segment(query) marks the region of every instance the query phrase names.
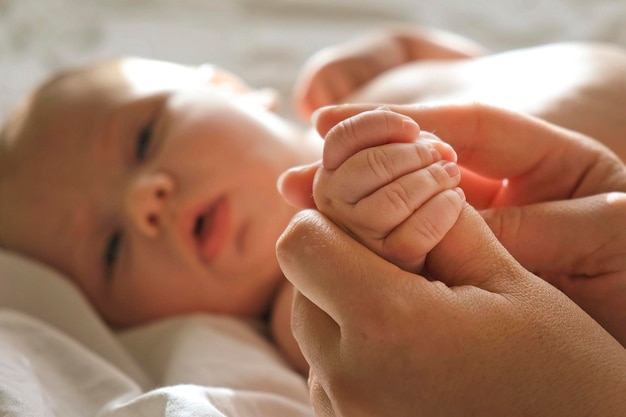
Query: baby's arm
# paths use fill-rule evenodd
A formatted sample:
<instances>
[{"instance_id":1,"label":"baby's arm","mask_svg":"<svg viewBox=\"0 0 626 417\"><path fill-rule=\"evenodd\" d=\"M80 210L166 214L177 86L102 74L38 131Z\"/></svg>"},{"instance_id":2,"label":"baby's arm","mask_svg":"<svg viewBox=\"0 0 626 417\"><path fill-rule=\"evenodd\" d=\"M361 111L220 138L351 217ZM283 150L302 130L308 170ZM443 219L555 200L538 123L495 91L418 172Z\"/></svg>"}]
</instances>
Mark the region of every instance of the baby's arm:
<instances>
[{"instance_id":1,"label":"baby's arm","mask_svg":"<svg viewBox=\"0 0 626 417\"><path fill-rule=\"evenodd\" d=\"M371 250L402 268L414 272L420 272L427 254L445 235L455 223L464 205L464 194L458 187L460 176L456 162L456 155L451 147L429 133L420 131L418 125L408 117L382 109L362 113L339 123L326 136L322 165L317 174L313 187L313 196L318 210L328 217Z\"/></svg>"},{"instance_id":2,"label":"baby's arm","mask_svg":"<svg viewBox=\"0 0 626 417\"><path fill-rule=\"evenodd\" d=\"M423 60L437 60L471 58L486 54L486 50L481 46L468 39L443 31L412 26L393 26L372 31L345 43L328 47L315 54L306 62L294 87L295 104L301 117L308 120L312 112L322 106L341 103L348 96L362 86L384 72L412 61Z\"/></svg>"}]
</instances>

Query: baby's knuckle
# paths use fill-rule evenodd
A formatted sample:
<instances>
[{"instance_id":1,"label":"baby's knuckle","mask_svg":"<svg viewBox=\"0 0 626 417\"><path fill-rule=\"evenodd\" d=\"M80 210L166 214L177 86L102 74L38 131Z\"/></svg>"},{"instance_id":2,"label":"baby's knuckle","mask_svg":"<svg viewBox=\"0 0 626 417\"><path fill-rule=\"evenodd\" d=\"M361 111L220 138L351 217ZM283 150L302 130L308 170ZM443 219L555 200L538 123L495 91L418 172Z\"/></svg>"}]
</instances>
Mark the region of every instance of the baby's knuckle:
<instances>
[{"instance_id":1,"label":"baby's knuckle","mask_svg":"<svg viewBox=\"0 0 626 417\"><path fill-rule=\"evenodd\" d=\"M434 242L438 242L442 237L444 233L441 228L441 224L437 221L426 217L427 218L423 218L419 225L416 229L416 237L415 241L420 247L425 248L431 248Z\"/></svg>"},{"instance_id":2,"label":"baby's knuckle","mask_svg":"<svg viewBox=\"0 0 626 417\"><path fill-rule=\"evenodd\" d=\"M361 123L362 118L358 115L347 119L340 123L341 131L343 137L348 138L352 140L358 140L359 136L358 131L359 133L359 127Z\"/></svg>"},{"instance_id":3,"label":"baby's knuckle","mask_svg":"<svg viewBox=\"0 0 626 417\"><path fill-rule=\"evenodd\" d=\"M412 143L412 147L413 155L417 163L421 166L434 162L433 159L434 159L432 149L433 149L432 145L424 142L416 141Z\"/></svg>"},{"instance_id":4,"label":"baby's knuckle","mask_svg":"<svg viewBox=\"0 0 626 417\"><path fill-rule=\"evenodd\" d=\"M447 186L450 182L450 176L447 172L444 165L446 163L436 163L429 166L427 170L429 174L432 181L436 184L441 187Z\"/></svg>"},{"instance_id":5,"label":"baby's knuckle","mask_svg":"<svg viewBox=\"0 0 626 417\"><path fill-rule=\"evenodd\" d=\"M390 202L394 210L401 213L408 213L412 211L412 203L411 192L406 188L399 182L394 182L386 186L384 190L386 200Z\"/></svg>"},{"instance_id":6,"label":"baby's knuckle","mask_svg":"<svg viewBox=\"0 0 626 417\"><path fill-rule=\"evenodd\" d=\"M382 148L377 147L368 150L366 154L367 158L367 164L370 171L374 173L377 177L389 182L395 177L394 162L392 159Z\"/></svg>"}]
</instances>

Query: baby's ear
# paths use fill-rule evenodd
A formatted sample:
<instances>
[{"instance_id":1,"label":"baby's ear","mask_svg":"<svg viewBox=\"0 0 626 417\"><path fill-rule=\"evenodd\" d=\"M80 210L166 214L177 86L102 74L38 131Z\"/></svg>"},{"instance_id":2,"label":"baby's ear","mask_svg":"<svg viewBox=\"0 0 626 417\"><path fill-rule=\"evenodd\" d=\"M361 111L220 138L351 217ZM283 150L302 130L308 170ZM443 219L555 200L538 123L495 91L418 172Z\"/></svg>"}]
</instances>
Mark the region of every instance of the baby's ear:
<instances>
[{"instance_id":1,"label":"baby's ear","mask_svg":"<svg viewBox=\"0 0 626 417\"><path fill-rule=\"evenodd\" d=\"M270 111L277 112L279 104L279 95L277 91L271 88L254 89L241 79L232 73L209 64L203 64L196 69L202 78L206 78L207 82L228 94L231 94L240 98L245 102L253 105L260 106Z\"/></svg>"}]
</instances>

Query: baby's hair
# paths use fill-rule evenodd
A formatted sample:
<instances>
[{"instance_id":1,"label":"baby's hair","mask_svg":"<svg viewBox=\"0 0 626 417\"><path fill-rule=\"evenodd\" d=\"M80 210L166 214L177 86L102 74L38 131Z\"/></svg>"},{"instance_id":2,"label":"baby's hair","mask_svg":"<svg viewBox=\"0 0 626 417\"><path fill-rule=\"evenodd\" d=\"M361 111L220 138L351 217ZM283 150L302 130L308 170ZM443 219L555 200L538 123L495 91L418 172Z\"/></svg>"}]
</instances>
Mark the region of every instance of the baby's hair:
<instances>
[{"instance_id":1,"label":"baby's hair","mask_svg":"<svg viewBox=\"0 0 626 417\"><path fill-rule=\"evenodd\" d=\"M10 111L0 127L0 200L11 198L5 194L3 184L12 169L11 158L11 146L22 134L25 122L28 118L31 110L34 93L31 93L25 98L14 108ZM2 234L2 228L0 223L0 249L6 248ZM0 213L0 218L2 217L2 213Z\"/></svg>"},{"instance_id":2,"label":"baby's hair","mask_svg":"<svg viewBox=\"0 0 626 417\"><path fill-rule=\"evenodd\" d=\"M22 139L24 135L28 135L28 122L38 117L37 103L49 93L52 89L66 78L86 69L87 67L79 66L67 69L56 72L46 79L23 99L12 109L9 112L0 126L0 200L12 198L5 193L4 184L7 179L17 167L12 161L13 146ZM2 225L0 222L0 248L6 248L6 243L3 238L2 233ZM0 221L4 215L0 212Z\"/></svg>"},{"instance_id":3,"label":"baby's hair","mask_svg":"<svg viewBox=\"0 0 626 417\"><path fill-rule=\"evenodd\" d=\"M0 180L6 176L9 155L11 145L24 134L23 130L28 120L33 116L38 98L43 95L51 88L58 84L62 80L78 71L78 69L69 69L54 74L42 83L16 105L9 113L0 127Z\"/></svg>"}]
</instances>

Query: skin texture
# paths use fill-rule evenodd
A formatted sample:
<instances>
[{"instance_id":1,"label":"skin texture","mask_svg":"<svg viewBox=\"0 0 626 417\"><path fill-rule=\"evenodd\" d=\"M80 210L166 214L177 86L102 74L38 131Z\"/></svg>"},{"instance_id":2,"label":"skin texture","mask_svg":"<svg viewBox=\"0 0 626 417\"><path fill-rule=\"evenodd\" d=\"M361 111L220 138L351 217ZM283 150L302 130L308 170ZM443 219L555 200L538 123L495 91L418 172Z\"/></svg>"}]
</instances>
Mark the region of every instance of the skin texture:
<instances>
[{"instance_id":1,"label":"skin texture","mask_svg":"<svg viewBox=\"0 0 626 417\"><path fill-rule=\"evenodd\" d=\"M452 148L428 132L422 132L412 119L393 112L376 110L359 114L353 118L337 124L324 134L325 145L322 160L309 167L317 171L316 179L308 198L313 198L317 209L377 254L391 260L400 267L416 272L422 272L427 253L436 245L455 223L464 205L464 194L458 187L460 172L454 161L457 157ZM306 374L309 368L293 338L280 328L290 328L293 291L285 287L276 300L272 327L279 343L295 361L299 370Z\"/></svg>"},{"instance_id":2,"label":"skin texture","mask_svg":"<svg viewBox=\"0 0 626 417\"><path fill-rule=\"evenodd\" d=\"M388 108L420 121L423 130L437 128L438 136L453 146L457 153L462 171L461 185L470 204L480 211L489 226L502 243L524 267L548 281L569 296L626 347L626 335L623 324L626 320L626 309L623 301L626 297L626 221L623 214L626 209L626 168L619 158L604 146L588 137L525 115L489 106L473 104L429 107L409 106L392 106ZM291 172L283 181L282 193L294 205L314 207L308 197L318 167L309 166ZM326 109L319 114L316 127L322 135L338 122L375 108L370 105L352 105ZM512 140L505 142L499 139L504 134Z\"/></svg>"},{"instance_id":3,"label":"skin texture","mask_svg":"<svg viewBox=\"0 0 626 417\"><path fill-rule=\"evenodd\" d=\"M309 382L315 411L319 416L388 415L410 416L519 415L619 416L626 405L622 394L626 386L626 352L622 345L561 292L524 268L505 249L476 210L469 205L464 208L457 222L427 257L430 279L403 271L366 249L317 211L303 211L294 219L277 244L277 253L286 276L299 289L294 303L293 330L312 369ZM421 126L441 126L437 133L455 147L461 163L483 175L510 178L507 186L494 187L494 182L473 176L464 185L470 202L477 190L480 202L485 187L495 197L492 204L519 201L521 211L541 201L544 215L554 213L552 219L529 217L527 225L544 226L575 205L564 205L561 199L572 201L595 199L594 214L605 221L620 220L606 215L617 206L623 208L626 175L623 164L613 153L589 138L525 115L477 104L434 107L401 106L389 108L419 121ZM584 265L597 264L615 249L623 251L624 235L614 244L604 229L599 230L581 214L568 216L567 224L589 239L559 240L557 247L548 239L525 241L526 255L537 260L543 251L566 257L556 268L572 268L570 253L586 254ZM345 106L325 110L318 115L317 126L321 134L339 121L373 108L365 106ZM283 182L283 191L295 201L306 201L298 194L313 186L310 171L294 171ZM619 290L614 274L604 276L599 270L588 278L591 287ZM558 171L564 182L545 191L545 180ZM575 159L561 167L552 159L562 157L561 151ZM503 146L500 136L505 132L515 139ZM546 229L551 238L564 223ZM529 147L537 152L520 153L516 147ZM619 305L612 304L615 316L620 314ZM602 317L594 317L607 328Z\"/></svg>"},{"instance_id":4,"label":"skin texture","mask_svg":"<svg viewBox=\"0 0 626 417\"><path fill-rule=\"evenodd\" d=\"M376 110L364 112L338 123L325 136L325 144L322 162L315 179L312 190L316 208L374 252L404 269L416 272L422 272L427 253L437 244L455 223L463 206L464 195L461 189L456 187L460 180L460 172L455 163L456 155L451 147L428 132L421 132L417 124L411 119L393 112Z\"/></svg>"}]
</instances>

